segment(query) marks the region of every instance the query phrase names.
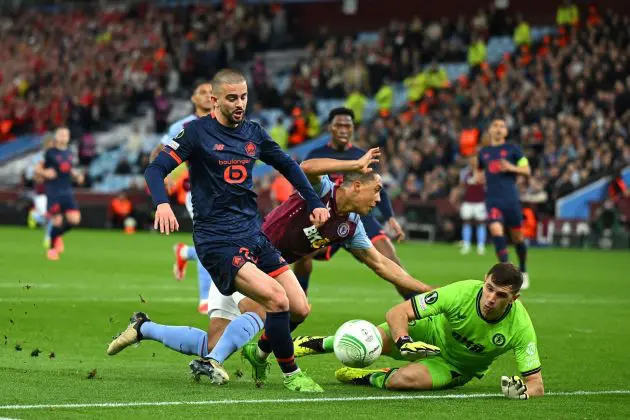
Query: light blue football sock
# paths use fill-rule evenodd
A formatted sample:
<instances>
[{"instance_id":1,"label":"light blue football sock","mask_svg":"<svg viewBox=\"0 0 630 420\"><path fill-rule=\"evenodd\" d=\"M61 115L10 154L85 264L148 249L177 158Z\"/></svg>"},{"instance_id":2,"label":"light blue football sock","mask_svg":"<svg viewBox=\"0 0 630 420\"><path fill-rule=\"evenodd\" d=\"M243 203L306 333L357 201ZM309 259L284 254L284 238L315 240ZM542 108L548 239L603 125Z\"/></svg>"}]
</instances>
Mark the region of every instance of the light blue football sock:
<instances>
[{"instance_id":1,"label":"light blue football sock","mask_svg":"<svg viewBox=\"0 0 630 420\"><path fill-rule=\"evenodd\" d=\"M466 223L467 224L463 224L462 231L462 237L464 244L465 245L469 246L471 242L472 236L472 227L470 224Z\"/></svg>"},{"instance_id":2,"label":"light blue football sock","mask_svg":"<svg viewBox=\"0 0 630 420\"><path fill-rule=\"evenodd\" d=\"M188 355L197 355L203 357L208 353L207 344L207 333L199 329L186 326L170 326L158 324L150 321L142 323L140 328L140 332L145 340L146 339L160 342L166 346L180 353Z\"/></svg>"},{"instance_id":3,"label":"light blue football sock","mask_svg":"<svg viewBox=\"0 0 630 420\"><path fill-rule=\"evenodd\" d=\"M186 257L185 259L190 261L191 260L197 260L198 262L198 258L195 247L193 246L187 246L186 253Z\"/></svg>"},{"instance_id":4,"label":"light blue football sock","mask_svg":"<svg viewBox=\"0 0 630 420\"><path fill-rule=\"evenodd\" d=\"M477 227L477 243L479 247L481 247L485 246L486 242L486 237L487 233L486 226L483 224L479 224Z\"/></svg>"},{"instance_id":5,"label":"light blue football sock","mask_svg":"<svg viewBox=\"0 0 630 420\"><path fill-rule=\"evenodd\" d=\"M241 348L251 340L263 327L263 321L255 312L247 312L230 322L212 351L207 357L215 360L221 364L232 354Z\"/></svg>"},{"instance_id":6,"label":"light blue football sock","mask_svg":"<svg viewBox=\"0 0 630 420\"><path fill-rule=\"evenodd\" d=\"M203 266L199 260L197 260L197 264L198 274L197 273L198 280L198 287L199 299L200 301L208 299L210 288L212 285L212 278L208 272Z\"/></svg>"}]
</instances>

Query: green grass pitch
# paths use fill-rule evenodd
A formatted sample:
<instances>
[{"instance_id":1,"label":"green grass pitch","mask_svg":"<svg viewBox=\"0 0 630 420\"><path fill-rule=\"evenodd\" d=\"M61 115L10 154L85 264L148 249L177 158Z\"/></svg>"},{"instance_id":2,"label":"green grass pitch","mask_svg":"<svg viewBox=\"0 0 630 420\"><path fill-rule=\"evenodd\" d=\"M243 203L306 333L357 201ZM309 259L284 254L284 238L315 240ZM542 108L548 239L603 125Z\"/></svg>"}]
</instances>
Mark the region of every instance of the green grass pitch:
<instances>
[{"instance_id":1,"label":"green grass pitch","mask_svg":"<svg viewBox=\"0 0 630 420\"><path fill-rule=\"evenodd\" d=\"M215 418L444 418L457 419L505 416L511 418L628 418L630 414L630 297L629 252L530 249L530 273L533 287L521 297L536 326L547 394L543 399L513 402L500 396L499 378L503 374L518 374L511 354L501 357L486 377L454 390L429 393L397 393L340 384L335 381L333 372L340 365L332 355L299 359L299 364L325 388L323 396L292 393L282 387L280 372L274 363L270 381L262 388L256 388L238 355L225 363L234 380L221 388L202 380L199 384L190 379L187 364L191 357L180 355L155 342L145 342L110 358L104 352L112 336L125 327L133 310L147 311L156 322L207 328L207 318L196 313L196 270L191 263L185 282L175 282L171 274L173 243L192 240L189 235L162 236L144 233L128 236L118 232L76 230L65 238L66 250L59 262L46 261L41 243L41 231L0 227L0 417L27 419L34 418ZM392 287L342 252L329 263L317 263L309 294L314 308L309 319L297 330L297 334L330 334L345 320L358 318L380 323L386 310L399 300ZM492 251L485 256L460 256L456 247L408 243L397 247L406 268L415 276L437 286L468 278L480 278L495 260ZM375 366L396 365L390 360L382 357ZM238 370L245 372L240 379L234 373Z\"/></svg>"}]
</instances>

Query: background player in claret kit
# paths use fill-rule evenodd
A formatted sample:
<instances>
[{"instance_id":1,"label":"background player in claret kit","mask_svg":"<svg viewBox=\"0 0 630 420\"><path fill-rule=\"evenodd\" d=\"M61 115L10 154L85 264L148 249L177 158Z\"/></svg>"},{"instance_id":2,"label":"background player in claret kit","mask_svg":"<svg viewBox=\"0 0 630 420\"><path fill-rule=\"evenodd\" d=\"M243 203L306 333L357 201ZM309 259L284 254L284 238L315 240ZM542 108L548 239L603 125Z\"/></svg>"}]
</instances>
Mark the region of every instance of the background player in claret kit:
<instances>
[{"instance_id":1,"label":"background player in claret kit","mask_svg":"<svg viewBox=\"0 0 630 420\"><path fill-rule=\"evenodd\" d=\"M156 147L151 154L151 160L152 162L159 153L189 122L209 115L214 118L213 110L214 106L212 102L212 85L208 81L197 85L191 98L191 101L195 108L193 113L177 121L171 125ZM173 266L173 272L176 279L180 281L184 279L186 266L189 260L197 260L198 291L199 295L198 312L203 314L207 314L207 305L208 295L212 282L211 276L199 261L194 246L188 246L182 243L178 243L174 248L175 258L175 262ZM192 196L189 190L186 196L186 207L192 220L193 217Z\"/></svg>"},{"instance_id":2,"label":"background player in claret kit","mask_svg":"<svg viewBox=\"0 0 630 420\"><path fill-rule=\"evenodd\" d=\"M394 390L431 390L446 389L463 385L474 378L482 378L496 358L510 350L514 353L517 365L525 381L516 376L503 376L501 382L502 391L507 398L524 399L544 394L540 360L538 355L536 334L530 318L523 304L517 300L522 282L522 275L516 267L509 263L497 263L489 270L483 281L467 280L453 283L399 304L386 313L386 322L378 327L383 340L383 354L401 360L422 360L399 368L373 369L340 368L336 373L337 379L343 382ZM303 349L302 354L333 352L334 337L312 337L311 348Z\"/></svg>"},{"instance_id":3,"label":"background player in claret kit","mask_svg":"<svg viewBox=\"0 0 630 420\"><path fill-rule=\"evenodd\" d=\"M316 158L326 158L344 160L351 160L358 159L365 154L363 150L351 144L354 134L354 112L347 108L336 108L331 110L328 117L329 131L331 135L331 140L329 144L313 150L306 156L305 160ZM392 243L386 235L382 226L371 212L370 214L361 216L363 225L369 238L379 252L389 259L402 266ZM380 194L380 201L378 205L378 210L394 232L398 240L404 240L404 233L394 216L392 206L387 192L383 189ZM301 284L306 291L313 268L312 257L305 257L294 264L294 269ZM317 255L317 259L329 260L338 250L340 246L330 246ZM414 292L397 287L398 292L405 298L413 296ZM336 182L341 174L330 174L331 179Z\"/></svg>"},{"instance_id":4,"label":"background player in claret kit","mask_svg":"<svg viewBox=\"0 0 630 420\"><path fill-rule=\"evenodd\" d=\"M289 309L295 321L302 321L310 311L306 297L295 276L280 254L261 231L261 222L253 189L252 171L256 160L260 159L274 167L292 183L307 202L311 222L317 227L328 221L329 213L298 166L269 136L259 124L244 120L247 103L247 84L241 72L225 68L217 73L212 82L216 118L205 117L192 121L171 141L146 170L145 177L156 206L155 227L167 234L178 229L178 223L168 202L164 181L167 174L184 161L189 163L194 219L193 239L200 261L212 276L215 284L220 292L227 295L239 291L260 304L266 310L265 331L277 360L285 376L284 383L288 389L303 392L323 392L320 386L298 369L294 359ZM230 375L220 366L216 366L217 381L227 382ZM250 315L259 326L263 321L253 311Z\"/></svg>"},{"instance_id":5,"label":"background player in claret kit","mask_svg":"<svg viewBox=\"0 0 630 420\"><path fill-rule=\"evenodd\" d=\"M301 164L315 190L330 209L331 217L326 223L316 228L310 220L305 200L298 194L294 194L265 218L263 231L289 264L323 247L333 244L343 245L382 278L398 286L420 293L428 291L432 288L413 278L400 267L377 251L367 237L359 215L368 214L380 200L381 181L379 176L369 166L376 162L379 154L378 149L371 149L359 160L312 159ZM187 354L196 354L221 364L234 352L245 345L257 332L255 320L247 311L253 311L264 317L263 311L250 299L239 293L224 297L214 288L210 291L209 306L210 323L205 347L196 330L188 327L157 326L170 333L147 338L158 341L175 350ZM254 378L261 383L266 379L268 367L267 358L271 352L269 341L264 334L258 342L249 344L243 350L244 357L252 364ZM108 353L113 354L138 341L136 331L146 329L151 321L143 314L136 313L133 317L139 320L109 346ZM191 364L194 375L204 374L212 378L213 372L198 361ZM335 185L325 174L329 172L340 172L346 174L342 183ZM181 329L181 335L173 336L174 329Z\"/></svg>"},{"instance_id":6,"label":"background player in claret kit","mask_svg":"<svg viewBox=\"0 0 630 420\"><path fill-rule=\"evenodd\" d=\"M464 188L464 194L460 210L460 216L463 222L462 231L462 245L461 252L463 255L470 253L473 228L476 224L477 253L482 256L485 252L486 232L486 223L487 214L484 201L485 197L485 187L483 183L483 175L476 174L476 158L470 158L470 163L463 174L461 183Z\"/></svg>"},{"instance_id":7,"label":"background player in claret kit","mask_svg":"<svg viewBox=\"0 0 630 420\"><path fill-rule=\"evenodd\" d=\"M50 230L50 244L47 254L48 260L58 260L60 255L64 250L63 235L80 223L81 215L72 190L72 184L73 180L80 184L84 183L84 175L80 172L73 168L73 155L68 149L68 144L70 140L70 130L65 127L60 127L55 132L53 146L46 150L43 161L38 164L35 170L36 175L44 180L44 184L47 200L47 210L52 226Z\"/></svg>"},{"instance_id":8,"label":"background player in claret kit","mask_svg":"<svg viewBox=\"0 0 630 420\"><path fill-rule=\"evenodd\" d=\"M483 170L485 176L486 190L486 206L488 214L488 226L499 261L508 262L507 240L505 236L505 228L509 229L511 238L516 250L519 261L519 266L523 276L523 284L522 289L527 289L530 283L526 265L527 249L521 229L522 223L522 212L518 190L516 184L516 175L531 176L531 171L528 161L518 146L514 144L506 143L508 132L505 119L497 118L492 121L488 131L490 138L490 146L483 147L479 152L478 159L479 170Z\"/></svg>"}]
</instances>

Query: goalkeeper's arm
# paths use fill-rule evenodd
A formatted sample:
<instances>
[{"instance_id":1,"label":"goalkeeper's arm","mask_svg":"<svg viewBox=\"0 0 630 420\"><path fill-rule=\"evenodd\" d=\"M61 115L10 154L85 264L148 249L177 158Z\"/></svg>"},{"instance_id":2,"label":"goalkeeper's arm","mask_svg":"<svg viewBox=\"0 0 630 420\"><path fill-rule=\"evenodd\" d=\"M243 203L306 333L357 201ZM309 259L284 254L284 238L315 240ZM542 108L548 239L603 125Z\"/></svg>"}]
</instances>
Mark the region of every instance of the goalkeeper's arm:
<instances>
[{"instance_id":1,"label":"goalkeeper's arm","mask_svg":"<svg viewBox=\"0 0 630 420\"><path fill-rule=\"evenodd\" d=\"M525 383L527 387L527 393L529 397L538 397L544 395L544 387L543 380L541 372L536 373L531 375L525 376Z\"/></svg>"},{"instance_id":2,"label":"goalkeeper's arm","mask_svg":"<svg viewBox=\"0 0 630 420\"><path fill-rule=\"evenodd\" d=\"M386 321L390 329L390 333L393 340L396 344L400 338L409 336L408 322L416 320L416 316L410 300L407 300L391 308L386 314Z\"/></svg>"}]
</instances>

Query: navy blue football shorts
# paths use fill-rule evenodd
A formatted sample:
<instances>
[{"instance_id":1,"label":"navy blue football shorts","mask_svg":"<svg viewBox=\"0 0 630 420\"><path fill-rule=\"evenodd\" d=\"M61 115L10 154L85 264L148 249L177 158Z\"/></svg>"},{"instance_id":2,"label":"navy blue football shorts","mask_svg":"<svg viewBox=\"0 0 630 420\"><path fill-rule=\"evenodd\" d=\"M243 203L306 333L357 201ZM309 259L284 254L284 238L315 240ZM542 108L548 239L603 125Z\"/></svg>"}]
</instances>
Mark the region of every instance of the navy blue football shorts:
<instances>
[{"instance_id":1,"label":"navy blue football shorts","mask_svg":"<svg viewBox=\"0 0 630 420\"><path fill-rule=\"evenodd\" d=\"M255 264L259 269L270 276L275 277L288 270L289 266L286 261L263 233L259 232L251 237L235 240L216 241L200 243L195 238L195 247L201 263L212 277L214 283L223 295L228 296L236 291L234 280L239 270L248 262Z\"/></svg>"}]
</instances>

